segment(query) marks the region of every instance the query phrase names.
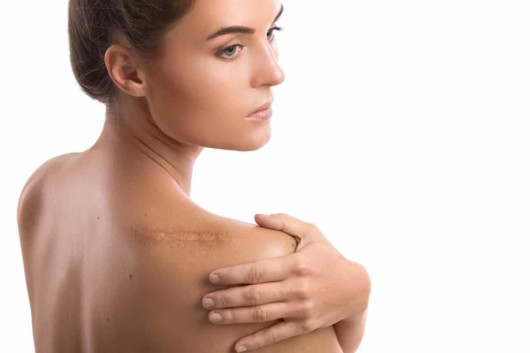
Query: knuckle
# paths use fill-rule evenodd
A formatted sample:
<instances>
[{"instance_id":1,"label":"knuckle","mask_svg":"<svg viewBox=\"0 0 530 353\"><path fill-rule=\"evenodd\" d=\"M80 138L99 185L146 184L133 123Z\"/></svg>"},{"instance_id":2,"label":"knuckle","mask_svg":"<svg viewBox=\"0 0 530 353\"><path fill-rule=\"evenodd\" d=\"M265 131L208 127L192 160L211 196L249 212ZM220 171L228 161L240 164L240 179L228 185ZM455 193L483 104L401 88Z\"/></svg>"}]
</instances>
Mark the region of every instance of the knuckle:
<instances>
[{"instance_id":1,"label":"knuckle","mask_svg":"<svg viewBox=\"0 0 530 353\"><path fill-rule=\"evenodd\" d=\"M310 264L309 264L305 261L303 257L297 257L294 261L294 271L296 275L301 276L306 276L311 275L313 271L312 270Z\"/></svg>"},{"instance_id":2,"label":"knuckle","mask_svg":"<svg viewBox=\"0 0 530 353\"><path fill-rule=\"evenodd\" d=\"M311 332L317 329L317 326L315 320L309 319L305 319L307 320L303 320L300 324L302 328L305 332Z\"/></svg>"},{"instance_id":3,"label":"knuckle","mask_svg":"<svg viewBox=\"0 0 530 353\"><path fill-rule=\"evenodd\" d=\"M313 304L309 301L305 301L301 306L300 314L304 319L302 320L306 321L312 316L313 310Z\"/></svg>"},{"instance_id":4,"label":"knuckle","mask_svg":"<svg viewBox=\"0 0 530 353\"><path fill-rule=\"evenodd\" d=\"M222 318L223 323L228 324L228 323L232 323L234 320L234 312L233 314L232 310L222 310L224 311L220 311Z\"/></svg>"},{"instance_id":5,"label":"knuckle","mask_svg":"<svg viewBox=\"0 0 530 353\"><path fill-rule=\"evenodd\" d=\"M230 306L230 302L226 295L220 295L215 298L214 297L214 302L216 303L218 307L228 307Z\"/></svg>"},{"instance_id":6,"label":"knuckle","mask_svg":"<svg viewBox=\"0 0 530 353\"><path fill-rule=\"evenodd\" d=\"M304 261L302 257L298 256L297 257L293 257L292 263L294 272L297 274L303 266L303 261Z\"/></svg>"},{"instance_id":7,"label":"knuckle","mask_svg":"<svg viewBox=\"0 0 530 353\"><path fill-rule=\"evenodd\" d=\"M261 295L256 289L252 288L249 288L245 294L245 298L248 304L251 305L255 305L260 304L261 299Z\"/></svg>"},{"instance_id":8,"label":"knuckle","mask_svg":"<svg viewBox=\"0 0 530 353\"><path fill-rule=\"evenodd\" d=\"M249 283L260 283L264 277L264 273L263 269L256 267L252 267L249 271L247 277L248 284Z\"/></svg>"},{"instance_id":9,"label":"knuckle","mask_svg":"<svg viewBox=\"0 0 530 353\"><path fill-rule=\"evenodd\" d=\"M300 281L300 282L295 288L293 294L294 297L299 300L305 300L310 299L310 292L309 287L306 281Z\"/></svg>"},{"instance_id":10,"label":"knuckle","mask_svg":"<svg viewBox=\"0 0 530 353\"><path fill-rule=\"evenodd\" d=\"M269 332L267 336L267 340L272 343L277 343L281 341L282 340L280 336L277 333L273 332Z\"/></svg>"},{"instance_id":11,"label":"knuckle","mask_svg":"<svg viewBox=\"0 0 530 353\"><path fill-rule=\"evenodd\" d=\"M268 311L263 308L256 308L253 313L254 319L259 322L264 322L269 321L269 315Z\"/></svg>"}]
</instances>

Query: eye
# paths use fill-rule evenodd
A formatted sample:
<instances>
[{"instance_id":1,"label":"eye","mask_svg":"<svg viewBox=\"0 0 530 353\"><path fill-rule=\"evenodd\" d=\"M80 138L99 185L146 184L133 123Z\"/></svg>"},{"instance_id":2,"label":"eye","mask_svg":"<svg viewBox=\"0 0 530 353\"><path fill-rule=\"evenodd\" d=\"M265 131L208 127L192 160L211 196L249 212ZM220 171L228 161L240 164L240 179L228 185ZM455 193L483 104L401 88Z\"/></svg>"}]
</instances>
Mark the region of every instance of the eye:
<instances>
[{"instance_id":1,"label":"eye","mask_svg":"<svg viewBox=\"0 0 530 353\"><path fill-rule=\"evenodd\" d=\"M238 44L234 45L232 45L228 47L217 52L217 55L223 58L232 59L234 59L237 55L243 48L243 46Z\"/></svg>"},{"instance_id":2,"label":"eye","mask_svg":"<svg viewBox=\"0 0 530 353\"><path fill-rule=\"evenodd\" d=\"M275 37L275 31L279 31L283 30L283 27L271 27L267 32L267 39L270 41L274 41Z\"/></svg>"}]
</instances>

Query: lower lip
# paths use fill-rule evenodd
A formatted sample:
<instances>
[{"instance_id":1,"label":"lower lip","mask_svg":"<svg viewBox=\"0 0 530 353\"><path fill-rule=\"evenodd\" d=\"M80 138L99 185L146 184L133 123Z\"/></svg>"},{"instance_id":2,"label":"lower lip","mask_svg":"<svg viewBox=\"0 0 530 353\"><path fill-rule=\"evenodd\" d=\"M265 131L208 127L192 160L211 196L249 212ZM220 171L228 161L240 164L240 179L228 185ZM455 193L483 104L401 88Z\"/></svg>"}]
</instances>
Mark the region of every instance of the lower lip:
<instances>
[{"instance_id":1,"label":"lower lip","mask_svg":"<svg viewBox=\"0 0 530 353\"><path fill-rule=\"evenodd\" d=\"M248 119L253 120L263 121L268 120L272 117L272 108L269 107L269 108L255 112L248 116Z\"/></svg>"}]
</instances>

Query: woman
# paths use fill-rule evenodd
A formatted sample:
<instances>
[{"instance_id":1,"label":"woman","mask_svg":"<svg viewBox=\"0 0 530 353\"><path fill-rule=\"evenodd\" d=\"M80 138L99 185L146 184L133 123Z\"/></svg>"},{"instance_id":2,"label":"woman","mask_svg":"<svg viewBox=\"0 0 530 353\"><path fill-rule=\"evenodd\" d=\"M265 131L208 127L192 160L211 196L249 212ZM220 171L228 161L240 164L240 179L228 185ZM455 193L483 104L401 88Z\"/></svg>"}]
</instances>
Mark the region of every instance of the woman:
<instances>
[{"instance_id":1,"label":"woman","mask_svg":"<svg viewBox=\"0 0 530 353\"><path fill-rule=\"evenodd\" d=\"M32 175L22 194L19 207L19 227L32 314L36 352L242 352L260 348L260 352L354 352L362 336L370 280L360 265L350 263L337 253L316 228L285 215L257 216L258 227L217 216L195 205L189 197L193 164L204 147L237 150L256 150L269 140L272 97L271 87L281 83L284 76L277 63L274 35L283 7L277 0L225 0L221 1L131 0L114 1L70 0L69 25L73 71L85 93L107 105L106 123L96 144L84 153L63 155L47 162Z\"/></svg>"}]
</instances>

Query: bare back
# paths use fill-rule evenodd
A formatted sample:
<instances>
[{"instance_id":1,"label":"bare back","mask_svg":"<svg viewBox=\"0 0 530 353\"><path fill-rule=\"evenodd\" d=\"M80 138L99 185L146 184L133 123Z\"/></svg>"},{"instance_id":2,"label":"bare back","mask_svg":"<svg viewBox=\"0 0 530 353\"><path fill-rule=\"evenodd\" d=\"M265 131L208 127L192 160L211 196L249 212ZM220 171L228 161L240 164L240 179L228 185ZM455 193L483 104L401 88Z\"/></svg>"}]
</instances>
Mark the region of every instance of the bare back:
<instances>
[{"instance_id":1,"label":"bare back","mask_svg":"<svg viewBox=\"0 0 530 353\"><path fill-rule=\"evenodd\" d=\"M274 323L220 326L211 324L201 304L202 296L216 289L207 282L209 272L219 267L289 254L295 250L295 241L285 234L260 228L213 215L193 204L156 165L149 161L115 153L108 155L94 149L82 154L62 156L48 162L35 173L26 185L19 207L19 227L32 314L35 344L37 353L76 352L149 352L220 353L233 352L233 345L237 339ZM342 353L334 331L331 327L261 349L259 352Z\"/></svg>"}]
</instances>

